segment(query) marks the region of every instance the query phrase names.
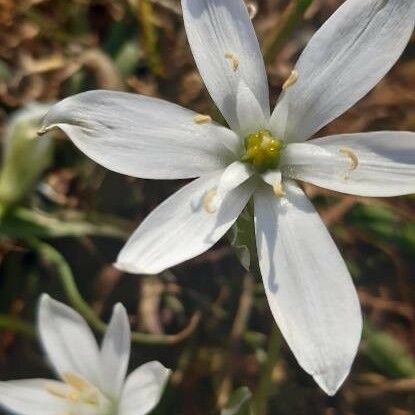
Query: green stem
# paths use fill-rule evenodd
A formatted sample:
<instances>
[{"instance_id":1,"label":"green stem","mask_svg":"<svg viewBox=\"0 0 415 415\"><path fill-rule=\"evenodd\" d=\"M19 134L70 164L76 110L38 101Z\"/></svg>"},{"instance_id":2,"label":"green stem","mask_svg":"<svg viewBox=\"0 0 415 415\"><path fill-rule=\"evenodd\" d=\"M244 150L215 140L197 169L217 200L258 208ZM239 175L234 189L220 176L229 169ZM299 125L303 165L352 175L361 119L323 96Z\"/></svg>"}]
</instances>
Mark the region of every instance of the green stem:
<instances>
[{"instance_id":1,"label":"green stem","mask_svg":"<svg viewBox=\"0 0 415 415\"><path fill-rule=\"evenodd\" d=\"M270 62L281 49L284 45L303 17L308 8L312 4L313 0L293 0L283 13L280 24L278 26L275 32L271 34L265 48L264 57L266 62Z\"/></svg>"},{"instance_id":2,"label":"green stem","mask_svg":"<svg viewBox=\"0 0 415 415\"><path fill-rule=\"evenodd\" d=\"M9 331L17 332L30 337L35 337L35 328L29 323L22 321L21 319L8 316L9 315L0 314L0 329L3 330L11 330Z\"/></svg>"},{"instance_id":3,"label":"green stem","mask_svg":"<svg viewBox=\"0 0 415 415\"><path fill-rule=\"evenodd\" d=\"M152 3L148 0L140 0L137 5L138 18L140 19L141 37L143 43L143 47L146 53L149 64L153 73L158 76L164 76L164 71L158 47L158 39L157 30L154 24L154 12Z\"/></svg>"},{"instance_id":4,"label":"green stem","mask_svg":"<svg viewBox=\"0 0 415 415\"><path fill-rule=\"evenodd\" d=\"M107 326L95 313L85 300L82 297L76 285L71 269L62 255L49 244L36 240L30 240L29 243L39 254L44 260L55 268L59 279L64 289L66 295L73 308L77 310L97 332L105 333ZM132 341L136 343L154 345L167 345L179 343L191 335L197 327L201 317L199 313L195 313L191 319L187 327L179 333L172 335L160 335L136 332L132 332L131 337Z\"/></svg>"},{"instance_id":5,"label":"green stem","mask_svg":"<svg viewBox=\"0 0 415 415\"><path fill-rule=\"evenodd\" d=\"M220 381L218 382L217 403L218 408L223 408L228 402L232 391L233 381L233 375L232 366L234 363L234 357L237 353L240 346L240 342L246 328L252 308L253 302L252 298L255 284L251 275L247 274L244 278L243 290L242 291L239 300L238 308L233 323L231 333L228 339L226 349L224 352L224 361L226 362L223 366L222 373L220 373Z\"/></svg>"},{"instance_id":6,"label":"green stem","mask_svg":"<svg viewBox=\"0 0 415 415\"><path fill-rule=\"evenodd\" d=\"M233 229L233 235L230 235L231 244L235 249L242 264L258 281L261 280L261 274L258 259L254 234L255 236L254 221L253 217L254 211L252 202L251 200L247 207L238 219ZM273 324L272 330L270 335L266 359L263 365L257 387L252 400L255 415L265 415L267 410L267 403L270 390L272 383L272 375L275 365L279 358L282 338L277 326Z\"/></svg>"},{"instance_id":7,"label":"green stem","mask_svg":"<svg viewBox=\"0 0 415 415\"><path fill-rule=\"evenodd\" d=\"M269 392L272 385L272 375L275 365L278 360L280 355L281 335L277 327L273 324L268 346L267 357L262 369L257 387L253 397L254 415L266 415Z\"/></svg>"}]
</instances>

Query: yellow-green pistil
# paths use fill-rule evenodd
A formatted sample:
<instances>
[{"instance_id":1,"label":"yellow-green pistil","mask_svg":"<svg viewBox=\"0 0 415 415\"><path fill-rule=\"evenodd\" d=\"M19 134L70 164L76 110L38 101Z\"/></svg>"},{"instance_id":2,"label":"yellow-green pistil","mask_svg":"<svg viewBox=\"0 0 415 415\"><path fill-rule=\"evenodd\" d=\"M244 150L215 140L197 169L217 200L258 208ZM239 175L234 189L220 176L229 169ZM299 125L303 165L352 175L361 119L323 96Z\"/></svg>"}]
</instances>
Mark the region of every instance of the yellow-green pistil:
<instances>
[{"instance_id":1,"label":"yellow-green pistil","mask_svg":"<svg viewBox=\"0 0 415 415\"><path fill-rule=\"evenodd\" d=\"M273 137L270 131L266 129L262 129L245 137L245 153L242 158L242 161L251 163L259 173L263 173L269 170L276 169L279 164L281 156L281 152L284 147L284 142L276 137Z\"/></svg>"}]
</instances>

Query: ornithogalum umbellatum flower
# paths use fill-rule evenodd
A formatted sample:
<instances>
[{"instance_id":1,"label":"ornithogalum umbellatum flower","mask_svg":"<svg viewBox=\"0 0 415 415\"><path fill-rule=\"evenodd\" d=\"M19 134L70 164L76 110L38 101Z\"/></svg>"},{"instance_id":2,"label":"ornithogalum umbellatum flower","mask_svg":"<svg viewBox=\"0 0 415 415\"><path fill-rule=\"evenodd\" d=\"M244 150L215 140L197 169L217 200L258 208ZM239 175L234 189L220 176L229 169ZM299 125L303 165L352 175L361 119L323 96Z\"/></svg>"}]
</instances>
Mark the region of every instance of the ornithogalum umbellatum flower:
<instances>
[{"instance_id":1,"label":"ornithogalum umbellatum flower","mask_svg":"<svg viewBox=\"0 0 415 415\"><path fill-rule=\"evenodd\" d=\"M394 196L415 192L415 134L408 132L384 132L337 135L304 142L352 106L375 86L399 58L412 33L415 19L415 0L347 0L311 39L287 81L274 111L270 112L267 78L258 42L243 0L182 0L184 23L196 63L209 92L230 127L223 128L208 117L158 99L117 92L91 91L65 99L51 109L44 120L44 131L56 127L62 129L83 152L95 161L116 172L147 179L172 179L197 178L161 204L137 229L119 255L116 266L131 273L155 274L206 251L228 231L252 196L254 200L256 237L260 267L269 304L275 320L299 363L328 394L334 394L349 372L359 344L362 325L360 306L348 270L325 226L296 181L303 181L344 193L368 196Z\"/></svg>"},{"instance_id":2,"label":"ornithogalum umbellatum flower","mask_svg":"<svg viewBox=\"0 0 415 415\"><path fill-rule=\"evenodd\" d=\"M142 365L126 377L130 354L130 328L126 312L122 304L117 304L114 308L111 320L103 340L102 347L99 349L93 334L82 317L71 308L52 299L48 295L43 295L39 305L38 329L42 345L60 380L35 379L8 381L0 381L0 406L18 415L144 415L150 412L158 403L171 371L155 361Z\"/></svg>"}]
</instances>

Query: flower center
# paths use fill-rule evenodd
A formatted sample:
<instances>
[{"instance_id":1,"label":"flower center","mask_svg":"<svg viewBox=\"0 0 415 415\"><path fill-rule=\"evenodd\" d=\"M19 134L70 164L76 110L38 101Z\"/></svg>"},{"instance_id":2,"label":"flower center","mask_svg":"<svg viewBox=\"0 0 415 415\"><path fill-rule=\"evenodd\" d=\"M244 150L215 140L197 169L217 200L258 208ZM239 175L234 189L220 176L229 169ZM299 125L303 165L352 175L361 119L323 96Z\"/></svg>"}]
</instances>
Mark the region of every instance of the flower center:
<instances>
[{"instance_id":1,"label":"flower center","mask_svg":"<svg viewBox=\"0 0 415 415\"><path fill-rule=\"evenodd\" d=\"M72 372L68 372L61 375L65 383L59 384L53 383L46 385L46 390L48 392L56 397L68 402L68 410L69 411L58 415L79 415L88 413L89 414L102 414L109 415L115 413L113 409L113 403L108 399L94 386L82 377Z\"/></svg>"},{"instance_id":2,"label":"flower center","mask_svg":"<svg viewBox=\"0 0 415 415\"><path fill-rule=\"evenodd\" d=\"M275 169L278 167L280 160L282 151L284 147L284 142L276 137L273 137L270 131L266 129L262 129L245 137L245 151L241 161L250 162L259 173L263 173L269 170Z\"/></svg>"}]
</instances>

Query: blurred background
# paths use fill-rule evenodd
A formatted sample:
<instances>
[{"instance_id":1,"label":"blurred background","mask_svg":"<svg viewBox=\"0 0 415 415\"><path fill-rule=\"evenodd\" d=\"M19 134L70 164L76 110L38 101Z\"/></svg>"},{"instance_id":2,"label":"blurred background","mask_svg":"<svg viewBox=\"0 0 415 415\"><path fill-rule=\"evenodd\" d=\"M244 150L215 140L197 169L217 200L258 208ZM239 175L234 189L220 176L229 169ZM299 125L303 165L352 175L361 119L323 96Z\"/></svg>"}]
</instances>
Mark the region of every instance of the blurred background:
<instances>
[{"instance_id":1,"label":"blurred background","mask_svg":"<svg viewBox=\"0 0 415 415\"><path fill-rule=\"evenodd\" d=\"M99 88L127 91L164 98L221 120L196 70L184 31L179 0L0 0L0 128L1 144L0 189L0 380L53 376L39 348L34 324L38 297L43 291L81 311L99 334L115 302L122 301L127 307L135 334L131 367L155 358L174 370L171 381L155 414L211 415L220 413L232 395L249 398L240 387L245 385L255 394L269 395L268 408L261 414L376 415L415 415L415 222L415 196L387 199L370 199L336 194L311 186L304 187L332 232L353 276L365 315L364 337L350 377L335 398L328 398L297 365L283 339L277 348L266 349L273 324L261 282L247 274L226 239L205 254L160 275L148 277L124 275L111 266L126 238L150 211L185 182L151 181L134 179L109 172L86 158L59 131L41 139L35 138L40 119L51 103L78 92ZM276 101L282 85L307 41L342 2L337 0L262 1L248 3L267 63L272 103ZM375 130L415 130L415 46L414 38L399 62L373 92L318 135ZM265 370L271 374L272 384L261 385ZM230 409L221 413L227 415L249 413ZM291 21L293 3L299 7L297 16Z\"/></svg>"}]
</instances>

